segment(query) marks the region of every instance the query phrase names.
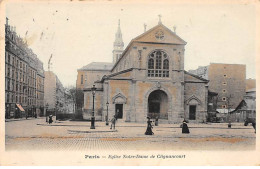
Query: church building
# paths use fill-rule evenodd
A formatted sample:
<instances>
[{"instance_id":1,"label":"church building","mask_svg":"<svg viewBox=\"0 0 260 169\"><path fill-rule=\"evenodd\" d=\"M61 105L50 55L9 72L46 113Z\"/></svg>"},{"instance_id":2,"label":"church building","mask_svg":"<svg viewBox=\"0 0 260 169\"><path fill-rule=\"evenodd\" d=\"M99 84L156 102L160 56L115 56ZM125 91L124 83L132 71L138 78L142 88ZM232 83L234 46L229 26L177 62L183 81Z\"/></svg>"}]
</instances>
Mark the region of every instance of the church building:
<instances>
[{"instance_id":1,"label":"church building","mask_svg":"<svg viewBox=\"0 0 260 169\"><path fill-rule=\"evenodd\" d=\"M159 24L133 39L123 51L124 44L119 22L114 44L113 57L113 63L95 62L78 69L77 88L81 88L84 92L84 98L83 119L90 119L92 115L93 101L93 95L91 89L94 83L96 88L95 97L95 119L105 121L107 115L110 120L115 114L119 121L130 122L140 122L145 123L148 116L154 119L158 118L161 123L178 123L186 119L190 122L206 122L208 93L208 80L192 74L184 70L184 55L186 42L175 33L162 24L161 20L157 23Z\"/></svg>"}]
</instances>

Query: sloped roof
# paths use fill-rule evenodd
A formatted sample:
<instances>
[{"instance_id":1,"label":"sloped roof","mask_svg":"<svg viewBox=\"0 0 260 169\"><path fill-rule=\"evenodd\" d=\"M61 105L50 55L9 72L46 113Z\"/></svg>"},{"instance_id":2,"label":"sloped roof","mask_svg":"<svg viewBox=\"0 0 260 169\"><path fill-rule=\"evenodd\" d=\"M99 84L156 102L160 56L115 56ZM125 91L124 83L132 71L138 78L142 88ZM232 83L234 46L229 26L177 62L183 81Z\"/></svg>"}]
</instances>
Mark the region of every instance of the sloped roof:
<instances>
[{"instance_id":1,"label":"sloped roof","mask_svg":"<svg viewBox=\"0 0 260 169\"><path fill-rule=\"evenodd\" d=\"M236 109L217 109L215 110L219 113L226 114L229 112L231 113L231 112L235 110Z\"/></svg>"},{"instance_id":2,"label":"sloped roof","mask_svg":"<svg viewBox=\"0 0 260 169\"><path fill-rule=\"evenodd\" d=\"M161 23L153 27L147 31L136 37L130 41L128 45L123 52L122 55L113 66L112 69L113 70L123 57L130 47L134 42L151 42L165 44L172 44L185 45L188 43L186 42L178 36L175 32L171 31L171 30ZM172 38L167 41L160 41L162 42L156 41L151 41L151 39L147 38L150 40L145 39L146 36L149 36L150 33L160 28L168 32L171 36L175 38Z\"/></svg>"},{"instance_id":3,"label":"sloped roof","mask_svg":"<svg viewBox=\"0 0 260 169\"><path fill-rule=\"evenodd\" d=\"M252 89L249 89L245 92L256 92L256 88L250 88Z\"/></svg>"},{"instance_id":4,"label":"sloped roof","mask_svg":"<svg viewBox=\"0 0 260 169\"><path fill-rule=\"evenodd\" d=\"M209 82L209 80L203 78L193 74L186 71L184 71L184 72L186 76L185 77L185 81L194 81L194 83L196 78L196 81L199 81L197 80L205 82ZM187 75L191 76L190 77L189 79Z\"/></svg>"},{"instance_id":5,"label":"sloped roof","mask_svg":"<svg viewBox=\"0 0 260 169\"><path fill-rule=\"evenodd\" d=\"M110 71L112 69L113 65L113 63L105 62L93 62L89 64L82 67L83 68L77 69L80 70L105 70Z\"/></svg>"},{"instance_id":6,"label":"sloped roof","mask_svg":"<svg viewBox=\"0 0 260 169\"><path fill-rule=\"evenodd\" d=\"M147 35L152 35L154 39L154 34L150 34L155 30L160 29L160 28L166 31L168 31L170 39L169 39L164 42L165 41L158 42L153 40L154 42L161 43L165 43L180 44L184 45L188 43L186 42L178 36L175 32L171 31L171 30L161 23L157 25L140 35L133 39L133 41L149 42L151 39L152 38ZM148 37L148 39L144 38L147 37Z\"/></svg>"}]
</instances>

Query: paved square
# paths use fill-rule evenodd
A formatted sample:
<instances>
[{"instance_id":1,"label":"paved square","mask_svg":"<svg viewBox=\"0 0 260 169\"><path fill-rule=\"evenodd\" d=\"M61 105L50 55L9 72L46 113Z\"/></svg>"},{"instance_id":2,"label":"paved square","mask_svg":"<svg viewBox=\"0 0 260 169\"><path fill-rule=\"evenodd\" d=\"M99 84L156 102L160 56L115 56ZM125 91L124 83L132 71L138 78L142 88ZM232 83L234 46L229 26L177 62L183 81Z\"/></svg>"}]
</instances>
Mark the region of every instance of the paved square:
<instances>
[{"instance_id":1,"label":"paved square","mask_svg":"<svg viewBox=\"0 0 260 169\"><path fill-rule=\"evenodd\" d=\"M110 130L110 126L106 126L104 122L96 122L96 129L90 129L90 122L85 121L81 122L75 121L57 121L51 124L47 124L44 118L32 119L34 118L26 120L25 119L14 121L9 121L5 123L6 131L5 140L6 138L6 151L17 150L48 150L79 151L98 150L109 151L114 150L118 151L133 150L254 150L255 148L256 135L252 126L245 126L241 123L233 123L231 129L228 128L226 123L210 124L188 124L191 134L182 134L181 131L180 124L159 124L159 126L154 126L153 129L154 135L150 136L144 135L146 128L146 124L136 123L117 123L116 130Z\"/></svg>"}]
</instances>

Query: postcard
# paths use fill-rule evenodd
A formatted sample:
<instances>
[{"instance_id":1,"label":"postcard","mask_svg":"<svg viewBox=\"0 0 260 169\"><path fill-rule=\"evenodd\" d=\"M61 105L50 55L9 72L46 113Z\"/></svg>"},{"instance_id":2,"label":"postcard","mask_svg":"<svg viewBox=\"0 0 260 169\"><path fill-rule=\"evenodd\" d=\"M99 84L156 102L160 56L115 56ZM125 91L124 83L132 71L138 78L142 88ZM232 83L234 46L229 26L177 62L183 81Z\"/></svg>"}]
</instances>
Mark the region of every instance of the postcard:
<instances>
[{"instance_id":1,"label":"postcard","mask_svg":"<svg viewBox=\"0 0 260 169\"><path fill-rule=\"evenodd\" d=\"M22 0L24 1L4 0L0 2L1 13L0 54L1 90L0 165L7 166L87 166L91 165L98 166L194 166L198 165L217 166L240 166L249 165L255 166L260 164L257 123L259 119L256 88L259 69L259 1L250 0L242 1L167 1L123 1L115 0L103 1L74 0L40 1Z\"/></svg>"}]
</instances>

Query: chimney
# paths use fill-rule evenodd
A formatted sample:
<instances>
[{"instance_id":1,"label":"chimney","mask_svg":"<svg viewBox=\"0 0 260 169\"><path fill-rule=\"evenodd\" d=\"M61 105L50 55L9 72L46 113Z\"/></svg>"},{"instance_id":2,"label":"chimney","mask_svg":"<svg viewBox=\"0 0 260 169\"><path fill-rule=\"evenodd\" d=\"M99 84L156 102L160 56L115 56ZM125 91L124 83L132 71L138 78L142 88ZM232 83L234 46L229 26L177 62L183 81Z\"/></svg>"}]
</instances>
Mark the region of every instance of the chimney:
<instances>
[{"instance_id":1,"label":"chimney","mask_svg":"<svg viewBox=\"0 0 260 169\"><path fill-rule=\"evenodd\" d=\"M8 20L9 20L6 16L6 25L8 25Z\"/></svg>"}]
</instances>

